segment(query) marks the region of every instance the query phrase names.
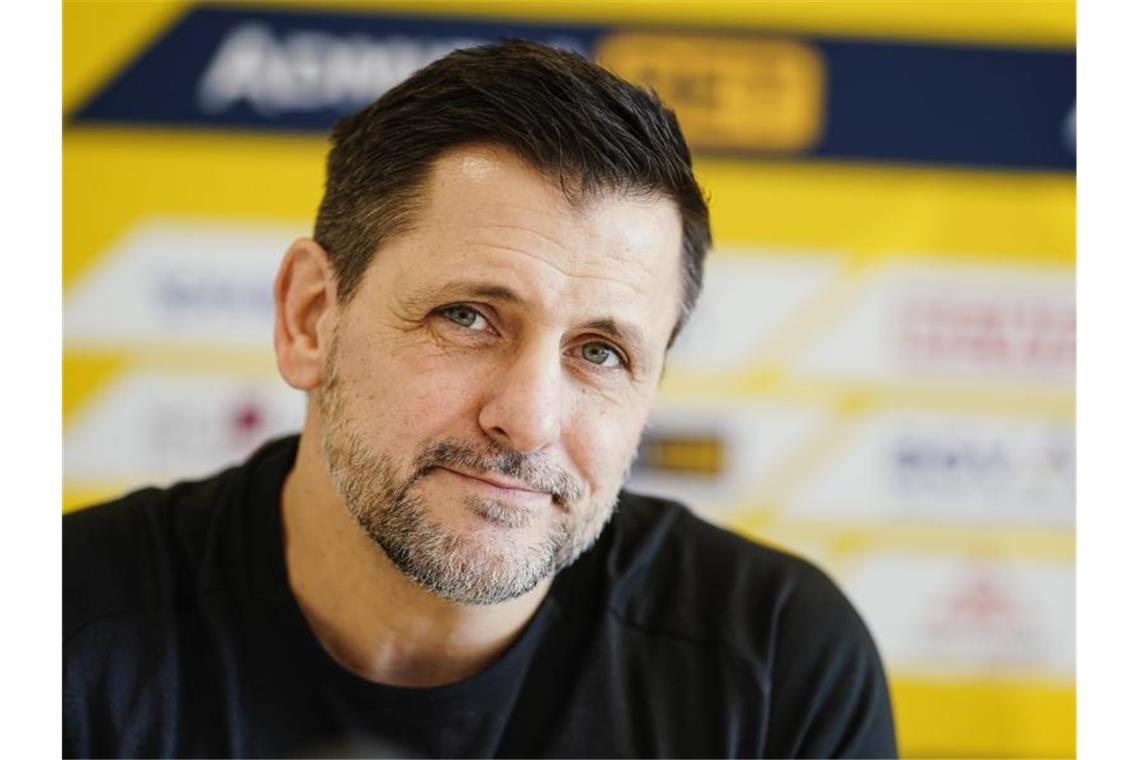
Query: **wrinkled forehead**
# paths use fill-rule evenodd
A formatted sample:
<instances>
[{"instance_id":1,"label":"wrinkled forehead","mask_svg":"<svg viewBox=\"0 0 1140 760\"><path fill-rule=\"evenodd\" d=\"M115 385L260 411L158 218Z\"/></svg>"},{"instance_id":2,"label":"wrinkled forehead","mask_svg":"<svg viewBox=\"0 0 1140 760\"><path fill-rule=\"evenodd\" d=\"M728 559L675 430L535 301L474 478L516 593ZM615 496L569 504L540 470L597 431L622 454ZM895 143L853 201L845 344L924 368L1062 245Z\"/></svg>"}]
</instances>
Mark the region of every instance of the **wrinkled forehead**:
<instances>
[{"instance_id":1,"label":"wrinkled forehead","mask_svg":"<svg viewBox=\"0 0 1140 760\"><path fill-rule=\"evenodd\" d=\"M544 172L507 147L486 143L474 143L447 150L435 160L428 174L424 197L426 204L434 204L437 210L483 212L507 199L522 200L563 212L577 212L581 216L621 201L643 202L649 205L660 203L670 206L679 226L680 216L675 204L664 193L628 185L609 186L596 182L588 183L575 173L552 174ZM465 195L469 190L484 190L487 194Z\"/></svg>"}]
</instances>

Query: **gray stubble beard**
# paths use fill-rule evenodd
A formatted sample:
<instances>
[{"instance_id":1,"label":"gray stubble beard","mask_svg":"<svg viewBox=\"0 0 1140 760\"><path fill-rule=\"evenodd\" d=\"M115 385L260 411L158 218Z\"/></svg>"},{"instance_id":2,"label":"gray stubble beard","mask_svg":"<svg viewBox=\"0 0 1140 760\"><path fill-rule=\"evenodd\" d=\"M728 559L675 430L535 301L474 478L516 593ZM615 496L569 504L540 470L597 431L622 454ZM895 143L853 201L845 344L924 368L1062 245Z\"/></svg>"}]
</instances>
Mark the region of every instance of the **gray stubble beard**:
<instances>
[{"instance_id":1,"label":"gray stubble beard","mask_svg":"<svg viewBox=\"0 0 1140 760\"><path fill-rule=\"evenodd\" d=\"M491 605L514 599L534 589L542 580L569 566L596 541L616 508L617 493L575 525L576 509L583 507L583 485L567 472L537 458L499 449L482 449L451 439L423 445L419 451L411 474L402 477L392 459L376 454L350 424L336 367L336 342L334 338L317 399L321 420L321 449L330 476L355 522L405 576L437 596L462 604ZM506 535L492 543L469 535L454 533L432 519L422 497L413 488L429 471L450 463L470 472L494 472L551 492L555 513L551 529L537 544L521 545ZM515 508L490 500L473 500L456 508L469 509L491 524L520 528L529 519Z\"/></svg>"}]
</instances>

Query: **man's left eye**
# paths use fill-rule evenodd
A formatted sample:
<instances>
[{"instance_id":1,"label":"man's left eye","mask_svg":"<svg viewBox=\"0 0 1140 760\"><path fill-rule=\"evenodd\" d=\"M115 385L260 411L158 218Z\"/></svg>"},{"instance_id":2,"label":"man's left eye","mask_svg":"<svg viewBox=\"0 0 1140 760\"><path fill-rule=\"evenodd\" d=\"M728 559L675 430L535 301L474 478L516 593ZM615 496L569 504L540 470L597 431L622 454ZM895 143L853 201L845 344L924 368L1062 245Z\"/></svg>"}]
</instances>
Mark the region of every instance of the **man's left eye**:
<instances>
[{"instance_id":1,"label":"man's left eye","mask_svg":"<svg viewBox=\"0 0 1140 760\"><path fill-rule=\"evenodd\" d=\"M474 309L470 307L462 305L457 305L444 308L439 312L449 320L465 328L478 329L482 329L486 324L485 318Z\"/></svg>"},{"instance_id":2,"label":"man's left eye","mask_svg":"<svg viewBox=\"0 0 1140 760\"><path fill-rule=\"evenodd\" d=\"M613 348L605 343L595 341L581 345L581 355L586 361L599 366L611 368L615 368L623 366L623 360L617 351Z\"/></svg>"}]
</instances>

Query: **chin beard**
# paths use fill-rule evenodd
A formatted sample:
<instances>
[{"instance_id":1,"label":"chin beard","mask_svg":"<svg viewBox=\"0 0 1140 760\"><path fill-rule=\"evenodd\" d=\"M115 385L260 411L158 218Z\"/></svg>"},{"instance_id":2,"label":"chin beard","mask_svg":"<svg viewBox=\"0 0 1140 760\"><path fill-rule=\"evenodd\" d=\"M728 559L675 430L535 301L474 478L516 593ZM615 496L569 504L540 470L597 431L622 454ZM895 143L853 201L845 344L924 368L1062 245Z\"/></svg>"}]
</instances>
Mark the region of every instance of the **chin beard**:
<instances>
[{"instance_id":1,"label":"chin beard","mask_svg":"<svg viewBox=\"0 0 1140 760\"><path fill-rule=\"evenodd\" d=\"M422 445L408 474L402 474L392 459L375 453L348 423L335 374L330 374L319 396L322 425L321 449L331 480L357 524L407 578L441 598L468 605L492 605L528 594L545 579L570 565L597 540L616 506L616 491L602 503L588 503L581 481L541 457L493 448L480 448L452 439ZM551 494L553 510L542 537L524 544L508 536L478 536L450 529L435 520L416 486L428 473L440 466L451 466L467 472L494 473L520 481ZM510 522L524 519L515 509L491 500L472 500L443 508L473 511L483 519L511 528Z\"/></svg>"}]
</instances>

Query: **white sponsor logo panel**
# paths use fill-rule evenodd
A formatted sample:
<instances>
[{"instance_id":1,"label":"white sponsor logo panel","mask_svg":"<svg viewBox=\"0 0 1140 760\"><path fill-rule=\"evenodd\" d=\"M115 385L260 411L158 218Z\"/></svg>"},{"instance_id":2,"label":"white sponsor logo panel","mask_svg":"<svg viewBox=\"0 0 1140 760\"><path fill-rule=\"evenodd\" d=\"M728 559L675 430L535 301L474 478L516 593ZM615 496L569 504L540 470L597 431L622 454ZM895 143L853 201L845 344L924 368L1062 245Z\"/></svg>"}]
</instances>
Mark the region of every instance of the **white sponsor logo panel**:
<instances>
[{"instance_id":1,"label":"white sponsor logo panel","mask_svg":"<svg viewBox=\"0 0 1140 760\"><path fill-rule=\"evenodd\" d=\"M1074 522L1075 484L1075 439L1072 424L1041 420L927 412L887 412L871 415L858 425L845 450L826 460L803 488L788 499L785 515L801 519L851 521L869 520L922 521L1070 528Z\"/></svg>"},{"instance_id":2,"label":"white sponsor logo panel","mask_svg":"<svg viewBox=\"0 0 1140 760\"><path fill-rule=\"evenodd\" d=\"M708 258L702 292L691 318L670 353L669 366L685 372L723 372L743 370L763 357L766 345L778 328L821 293L835 278L841 262L838 256L829 254L793 255L755 252L755 258L748 258L746 252L718 256L715 250Z\"/></svg>"},{"instance_id":3,"label":"white sponsor logo panel","mask_svg":"<svg viewBox=\"0 0 1140 760\"><path fill-rule=\"evenodd\" d=\"M239 462L270 438L299 430L304 418L305 396L277 379L247 379L219 376L189 376L157 371L137 371L119 376L69 421L64 434L64 474L68 485L109 482L135 482L141 484L166 484L181 478L201 477Z\"/></svg>"},{"instance_id":4,"label":"white sponsor logo panel","mask_svg":"<svg viewBox=\"0 0 1140 760\"><path fill-rule=\"evenodd\" d=\"M1075 378L1075 291L1072 273L906 263L892 266L873 275L865 292L849 311L835 316L832 329L806 351L795 364L794 371L805 376L877 381L903 380L993 382L1010 385L1024 384L1050 389L1071 387Z\"/></svg>"},{"instance_id":5,"label":"white sponsor logo panel","mask_svg":"<svg viewBox=\"0 0 1140 760\"><path fill-rule=\"evenodd\" d=\"M681 501L710 519L717 520L748 506L741 501L794 451L828 422L825 412L816 408L753 402L730 405L692 402L670 402L659 399L644 434L646 441L665 439L710 441L717 445L719 466L712 472L687 472L682 468L657 467L639 458L627 483L631 489Z\"/></svg>"},{"instance_id":6,"label":"white sponsor logo panel","mask_svg":"<svg viewBox=\"0 0 1140 760\"><path fill-rule=\"evenodd\" d=\"M1075 672L1075 575L1072 563L893 553L866 556L843 573L842 584L867 622L890 669L910 675L984 677L1033 674L1043 677L1071 679Z\"/></svg>"},{"instance_id":7,"label":"white sponsor logo panel","mask_svg":"<svg viewBox=\"0 0 1140 760\"><path fill-rule=\"evenodd\" d=\"M64 336L67 348L145 349L157 346L199 346L246 347L268 352L271 345L274 310L272 289L276 271L292 240L306 232L296 227L182 220L149 220L131 229L108 250L94 270L65 293Z\"/></svg>"}]
</instances>

